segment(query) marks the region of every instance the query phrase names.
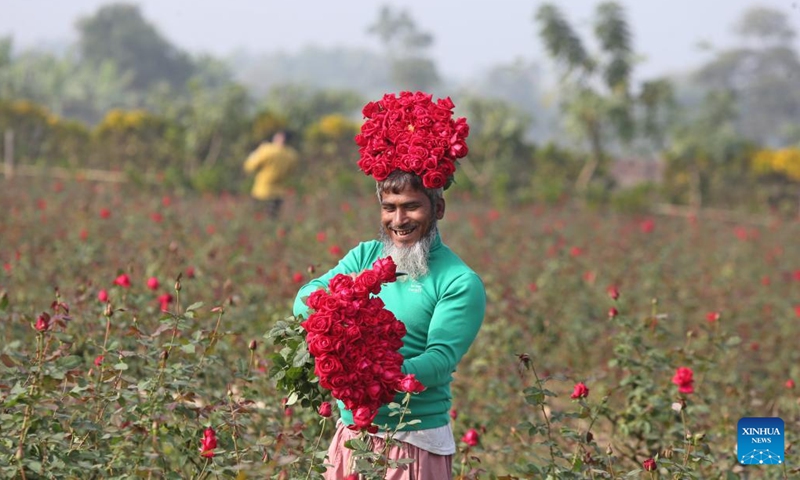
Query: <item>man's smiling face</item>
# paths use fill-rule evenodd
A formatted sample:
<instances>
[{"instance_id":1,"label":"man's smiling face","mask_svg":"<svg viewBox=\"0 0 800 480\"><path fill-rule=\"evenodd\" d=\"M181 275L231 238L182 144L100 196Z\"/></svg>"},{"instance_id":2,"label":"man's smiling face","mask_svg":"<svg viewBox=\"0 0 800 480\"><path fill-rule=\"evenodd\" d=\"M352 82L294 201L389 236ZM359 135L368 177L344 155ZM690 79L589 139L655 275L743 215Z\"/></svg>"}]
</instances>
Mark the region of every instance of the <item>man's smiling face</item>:
<instances>
[{"instance_id":1,"label":"man's smiling face","mask_svg":"<svg viewBox=\"0 0 800 480\"><path fill-rule=\"evenodd\" d=\"M442 219L444 211L444 203L433 205L431 199L421 190L417 190L407 185L405 188L397 193L386 191L381 194L381 220L385 233L397 247L407 247L412 246L428 234L436 219Z\"/></svg>"}]
</instances>

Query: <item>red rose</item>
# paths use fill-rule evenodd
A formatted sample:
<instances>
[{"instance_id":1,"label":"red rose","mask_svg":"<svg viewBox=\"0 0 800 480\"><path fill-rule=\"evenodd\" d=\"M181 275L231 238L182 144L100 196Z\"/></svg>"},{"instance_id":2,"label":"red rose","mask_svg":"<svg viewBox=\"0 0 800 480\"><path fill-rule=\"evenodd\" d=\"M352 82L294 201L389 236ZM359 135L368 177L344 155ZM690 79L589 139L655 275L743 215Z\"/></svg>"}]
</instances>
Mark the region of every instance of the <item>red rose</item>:
<instances>
[{"instance_id":1,"label":"red rose","mask_svg":"<svg viewBox=\"0 0 800 480\"><path fill-rule=\"evenodd\" d=\"M309 316L310 317L300 324L304 329L311 333L323 334L328 332L332 326L333 320L329 314L321 311L317 311Z\"/></svg>"},{"instance_id":2,"label":"red rose","mask_svg":"<svg viewBox=\"0 0 800 480\"><path fill-rule=\"evenodd\" d=\"M377 410L373 410L367 407L357 407L353 412L353 419L355 423L355 426L361 429L365 429L371 426L372 422L377 414Z\"/></svg>"},{"instance_id":3,"label":"red rose","mask_svg":"<svg viewBox=\"0 0 800 480\"><path fill-rule=\"evenodd\" d=\"M315 364L315 373L321 377L328 377L336 373L343 371L343 367L339 359L332 355L324 355L317 358Z\"/></svg>"},{"instance_id":4,"label":"red rose","mask_svg":"<svg viewBox=\"0 0 800 480\"><path fill-rule=\"evenodd\" d=\"M121 286L125 288L127 288L131 285L129 276L126 274L121 274L115 279L113 283L116 285Z\"/></svg>"},{"instance_id":5,"label":"red rose","mask_svg":"<svg viewBox=\"0 0 800 480\"><path fill-rule=\"evenodd\" d=\"M690 368L686 367L679 367L676 372L671 381L678 386L680 393L693 393L693 372Z\"/></svg>"},{"instance_id":6,"label":"red rose","mask_svg":"<svg viewBox=\"0 0 800 480\"><path fill-rule=\"evenodd\" d=\"M403 392L418 393L424 391L425 387L420 381L416 379L414 374L408 374L402 378L399 383L399 390Z\"/></svg>"},{"instance_id":7,"label":"red rose","mask_svg":"<svg viewBox=\"0 0 800 480\"><path fill-rule=\"evenodd\" d=\"M330 403L328 402L324 402L318 407L318 412L322 417L327 418L331 416L332 414L332 407Z\"/></svg>"},{"instance_id":8,"label":"red rose","mask_svg":"<svg viewBox=\"0 0 800 480\"><path fill-rule=\"evenodd\" d=\"M573 392L570 396L570 398L575 399L584 398L588 396L589 390L587 386L584 383L580 382L576 384L575 383Z\"/></svg>"},{"instance_id":9,"label":"red rose","mask_svg":"<svg viewBox=\"0 0 800 480\"><path fill-rule=\"evenodd\" d=\"M463 435L461 440L465 443L471 447L477 446L479 442L479 435L477 431L473 428L471 428Z\"/></svg>"},{"instance_id":10,"label":"red rose","mask_svg":"<svg viewBox=\"0 0 800 480\"><path fill-rule=\"evenodd\" d=\"M345 289L351 289L354 285L354 280L348 275L341 274L337 274L330 280L329 285L329 290L333 293L338 293Z\"/></svg>"},{"instance_id":11,"label":"red rose","mask_svg":"<svg viewBox=\"0 0 800 480\"><path fill-rule=\"evenodd\" d=\"M217 441L214 429L210 427L205 429L203 438L201 440L201 446L200 448L201 456L208 458L214 457L214 452L213 450L217 448Z\"/></svg>"},{"instance_id":12,"label":"red rose","mask_svg":"<svg viewBox=\"0 0 800 480\"><path fill-rule=\"evenodd\" d=\"M440 172L435 170L433 170L425 173L422 178L423 184L426 188L433 189L443 188L447 182L447 177Z\"/></svg>"},{"instance_id":13,"label":"red rose","mask_svg":"<svg viewBox=\"0 0 800 480\"><path fill-rule=\"evenodd\" d=\"M372 270L366 270L359 275L355 280L354 285L354 290L365 297L368 297L370 293L373 294L379 294L381 287L381 279L378 273Z\"/></svg>"},{"instance_id":14,"label":"red rose","mask_svg":"<svg viewBox=\"0 0 800 480\"><path fill-rule=\"evenodd\" d=\"M108 292L104 289L103 289L98 292L98 293L97 297L100 302L107 302L109 298Z\"/></svg>"},{"instance_id":15,"label":"red rose","mask_svg":"<svg viewBox=\"0 0 800 480\"><path fill-rule=\"evenodd\" d=\"M35 325L35 330L42 332L49 330L51 325L50 322L51 319L49 313L44 312L38 316Z\"/></svg>"},{"instance_id":16,"label":"red rose","mask_svg":"<svg viewBox=\"0 0 800 480\"><path fill-rule=\"evenodd\" d=\"M655 471L657 467L656 461L652 458L647 458L649 459L644 460L642 464L644 470L647 471Z\"/></svg>"},{"instance_id":17,"label":"red rose","mask_svg":"<svg viewBox=\"0 0 800 480\"><path fill-rule=\"evenodd\" d=\"M382 283L388 283L396 280L396 265L390 256L385 258L381 258L375 261L372 266L373 268L379 276Z\"/></svg>"}]
</instances>

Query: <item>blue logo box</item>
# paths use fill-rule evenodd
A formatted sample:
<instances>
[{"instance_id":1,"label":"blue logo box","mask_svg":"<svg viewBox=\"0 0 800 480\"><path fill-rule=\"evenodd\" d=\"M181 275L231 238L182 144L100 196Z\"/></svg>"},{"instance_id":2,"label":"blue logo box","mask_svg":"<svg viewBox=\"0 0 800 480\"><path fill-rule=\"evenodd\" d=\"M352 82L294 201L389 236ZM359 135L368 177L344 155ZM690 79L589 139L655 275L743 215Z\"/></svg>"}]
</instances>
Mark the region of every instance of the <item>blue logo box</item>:
<instances>
[{"instance_id":1,"label":"blue logo box","mask_svg":"<svg viewBox=\"0 0 800 480\"><path fill-rule=\"evenodd\" d=\"M747 465L779 465L784 463L784 423L782 419L777 417L744 417L739 420L737 427L737 454L740 464Z\"/></svg>"}]
</instances>

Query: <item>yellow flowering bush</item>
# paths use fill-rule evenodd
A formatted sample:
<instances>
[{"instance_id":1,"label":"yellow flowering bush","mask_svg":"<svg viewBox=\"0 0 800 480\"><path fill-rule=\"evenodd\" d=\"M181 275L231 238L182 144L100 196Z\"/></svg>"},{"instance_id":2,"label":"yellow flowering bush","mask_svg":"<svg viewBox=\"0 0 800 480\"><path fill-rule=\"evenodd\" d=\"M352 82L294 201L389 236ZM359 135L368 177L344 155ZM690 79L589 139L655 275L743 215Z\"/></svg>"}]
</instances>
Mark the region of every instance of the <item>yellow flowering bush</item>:
<instances>
[{"instance_id":1,"label":"yellow flowering bush","mask_svg":"<svg viewBox=\"0 0 800 480\"><path fill-rule=\"evenodd\" d=\"M753 159L753 170L759 174L767 174L774 173L783 175L794 181L800 181L800 148L794 147L775 150L764 149L756 153Z\"/></svg>"}]
</instances>

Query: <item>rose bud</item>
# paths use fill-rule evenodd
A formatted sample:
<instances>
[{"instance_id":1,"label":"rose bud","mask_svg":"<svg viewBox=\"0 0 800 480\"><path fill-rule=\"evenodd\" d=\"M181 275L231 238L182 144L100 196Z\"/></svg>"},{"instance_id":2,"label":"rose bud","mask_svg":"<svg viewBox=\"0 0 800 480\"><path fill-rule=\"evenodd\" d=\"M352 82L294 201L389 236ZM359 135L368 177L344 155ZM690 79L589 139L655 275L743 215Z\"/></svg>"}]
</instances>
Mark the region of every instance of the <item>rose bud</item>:
<instances>
[{"instance_id":1,"label":"rose bud","mask_svg":"<svg viewBox=\"0 0 800 480\"><path fill-rule=\"evenodd\" d=\"M570 396L570 398L575 399L584 398L588 396L589 390L587 386L584 383L580 382L576 384L575 383L573 392Z\"/></svg>"},{"instance_id":2,"label":"rose bud","mask_svg":"<svg viewBox=\"0 0 800 480\"><path fill-rule=\"evenodd\" d=\"M332 415L332 407L330 403L328 402L324 402L319 406L318 411L319 415L323 417L328 418Z\"/></svg>"},{"instance_id":3,"label":"rose bud","mask_svg":"<svg viewBox=\"0 0 800 480\"><path fill-rule=\"evenodd\" d=\"M255 340L251 340L248 346L249 350L254 351L256 350L257 346L257 341Z\"/></svg>"},{"instance_id":4,"label":"rose bud","mask_svg":"<svg viewBox=\"0 0 800 480\"><path fill-rule=\"evenodd\" d=\"M618 299L620 295L618 289L614 286L612 286L608 288L607 292L610 298L614 300Z\"/></svg>"},{"instance_id":5,"label":"rose bud","mask_svg":"<svg viewBox=\"0 0 800 480\"><path fill-rule=\"evenodd\" d=\"M461 440L468 445L472 447L478 445L479 441L479 435L477 431L473 428L471 428L463 435Z\"/></svg>"},{"instance_id":6,"label":"rose bud","mask_svg":"<svg viewBox=\"0 0 800 480\"><path fill-rule=\"evenodd\" d=\"M656 462L653 458L649 458L645 460L644 460L642 464L644 470L647 471L655 471L656 469Z\"/></svg>"},{"instance_id":7,"label":"rose bud","mask_svg":"<svg viewBox=\"0 0 800 480\"><path fill-rule=\"evenodd\" d=\"M612 307L611 307L608 312L608 316L609 318L613 318L617 316L619 312L618 311L616 308Z\"/></svg>"}]
</instances>

